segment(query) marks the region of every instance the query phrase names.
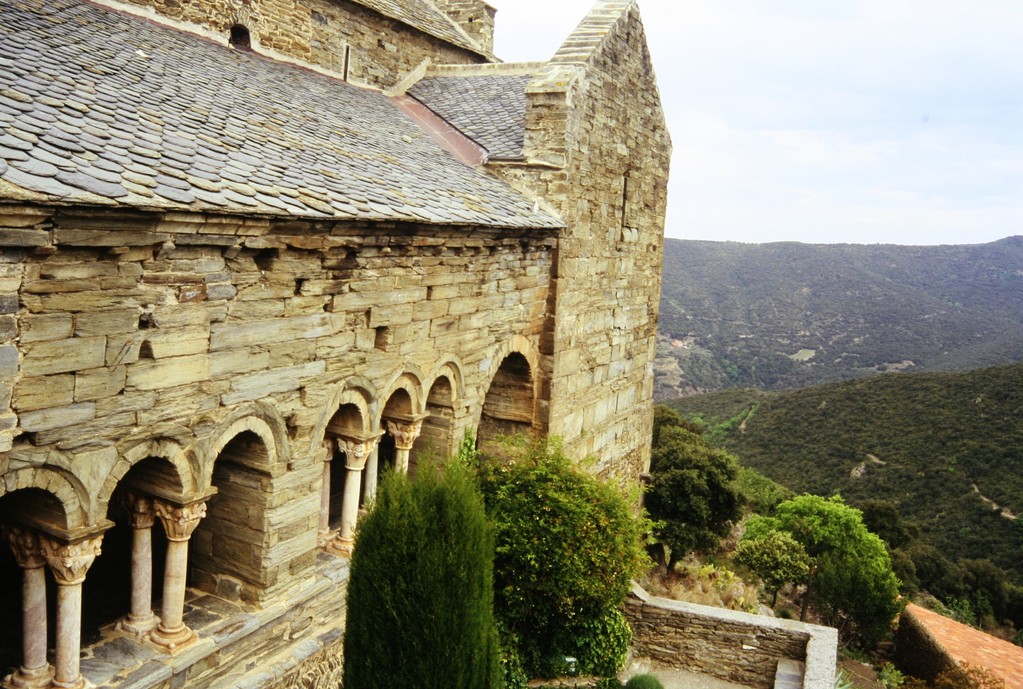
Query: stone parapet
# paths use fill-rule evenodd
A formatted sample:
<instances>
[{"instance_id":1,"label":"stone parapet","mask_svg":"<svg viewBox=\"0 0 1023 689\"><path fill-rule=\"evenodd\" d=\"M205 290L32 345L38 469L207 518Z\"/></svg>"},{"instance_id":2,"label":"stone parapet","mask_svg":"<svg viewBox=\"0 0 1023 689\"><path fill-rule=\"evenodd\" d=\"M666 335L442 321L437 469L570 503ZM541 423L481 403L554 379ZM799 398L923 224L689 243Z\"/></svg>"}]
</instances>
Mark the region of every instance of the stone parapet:
<instances>
[{"instance_id":1,"label":"stone parapet","mask_svg":"<svg viewBox=\"0 0 1023 689\"><path fill-rule=\"evenodd\" d=\"M639 586L635 586L624 611L634 632L633 647L636 654L676 668L707 675L758 689L772 689L780 660L794 660L805 664L803 689L829 689L833 686L837 657L837 629L650 596Z\"/></svg>"}]
</instances>

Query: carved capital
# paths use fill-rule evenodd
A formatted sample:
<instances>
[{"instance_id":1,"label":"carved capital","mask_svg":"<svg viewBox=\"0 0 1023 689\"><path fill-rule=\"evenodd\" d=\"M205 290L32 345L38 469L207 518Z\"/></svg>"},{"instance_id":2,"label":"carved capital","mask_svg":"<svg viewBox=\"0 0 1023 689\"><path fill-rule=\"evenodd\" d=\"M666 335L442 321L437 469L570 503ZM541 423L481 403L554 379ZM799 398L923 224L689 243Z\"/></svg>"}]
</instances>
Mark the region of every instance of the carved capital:
<instances>
[{"instance_id":1,"label":"carved capital","mask_svg":"<svg viewBox=\"0 0 1023 689\"><path fill-rule=\"evenodd\" d=\"M420 435L423 419L416 420L408 421L386 420L386 425L388 433L394 438L395 447L400 450L411 450L416 440Z\"/></svg>"},{"instance_id":2,"label":"carved capital","mask_svg":"<svg viewBox=\"0 0 1023 689\"><path fill-rule=\"evenodd\" d=\"M168 540L178 542L187 541L199 523L206 515L206 502L199 502L184 506L176 506L157 500L154 504L156 515L160 519L166 533Z\"/></svg>"},{"instance_id":3,"label":"carved capital","mask_svg":"<svg viewBox=\"0 0 1023 689\"><path fill-rule=\"evenodd\" d=\"M103 535L100 534L76 543L70 544L57 541L47 536L39 535L39 542L46 560L58 584L64 586L69 586L82 583L89 568L100 553Z\"/></svg>"},{"instance_id":4,"label":"carved capital","mask_svg":"<svg viewBox=\"0 0 1023 689\"><path fill-rule=\"evenodd\" d=\"M379 441L379 436L366 440L359 440L344 438L337 438L337 444L339 451L345 453L346 461L346 468L353 471L361 471L364 469L369 456Z\"/></svg>"},{"instance_id":5,"label":"carved capital","mask_svg":"<svg viewBox=\"0 0 1023 689\"><path fill-rule=\"evenodd\" d=\"M137 494L129 493L123 498L122 505L128 513L130 526L134 529L148 529L153 527L155 520L155 509L153 500L149 497Z\"/></svg>"},{"instance_id":6,"label":"carved capital","mask_svg":"<svg viewBox=\"0 0 1023 689\"><path fill-rule=\"evenodd\" d=\"M30 530L10 525L7 529L9 543L19 567L23 569L36 569L45 565L45 558L41 547L39 534Z\"/></svg>"}]
</instances>

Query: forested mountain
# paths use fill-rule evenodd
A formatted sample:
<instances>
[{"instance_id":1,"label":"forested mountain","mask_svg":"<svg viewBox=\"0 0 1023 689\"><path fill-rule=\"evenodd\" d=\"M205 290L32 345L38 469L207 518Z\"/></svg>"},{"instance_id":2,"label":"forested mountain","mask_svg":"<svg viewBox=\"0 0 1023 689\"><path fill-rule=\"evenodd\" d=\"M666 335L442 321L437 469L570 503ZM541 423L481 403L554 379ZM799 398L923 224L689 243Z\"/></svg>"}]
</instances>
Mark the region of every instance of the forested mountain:
<instances>
[{"instance_id":1,"label":"forested mountain","mask_svg":"<svg viewBox=\"0 0 1023 689\"><path fill-rule=\"evenodd\" d=\"M738 455L743 462L795 491L831 495L837 492L856 507L868 500L889 500L903 518L918 525L922 539L953 560L960 558L989 559L1010 574L1016 584L1023 584L1023 458L1023 456L1023 364L958 373L915 373L880 376L784 392L735 389L684 398L669 403L687 417L707 424L710 436Z\"/></svg>"},{"instance_id":2,"label":"forested mountain","mask_svg":"<svg viewBox=\"0 0 1023 689\"><path fill-rule=\"evenodd\" d=\"M695 392L741 386L781 389L838 381L889 370L957 371L1023 361L1023 235L987 244L944 246L765 244L676 240L666 240L661 298L656 396L661 400Z\"/></svg>"}]
</instances>

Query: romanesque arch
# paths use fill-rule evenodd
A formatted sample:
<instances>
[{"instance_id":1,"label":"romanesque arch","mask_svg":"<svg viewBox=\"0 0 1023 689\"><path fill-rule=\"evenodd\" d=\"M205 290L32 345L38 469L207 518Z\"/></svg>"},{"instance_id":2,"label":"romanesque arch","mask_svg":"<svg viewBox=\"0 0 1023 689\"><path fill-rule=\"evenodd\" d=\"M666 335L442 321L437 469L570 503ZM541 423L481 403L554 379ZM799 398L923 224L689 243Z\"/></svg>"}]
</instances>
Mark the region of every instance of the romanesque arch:
<instances>
[{"instance_id":1,"label":"romanesque arch","mask_svg":"<svg viewBox=\"0 0 1023 689\"><path fill-rule=\"evenodd\" d=\"M535 409L536 405L535 364L530 362L525 353L513 350L502 357L484 398L477 433L477 446L483 448L490 446L500 437L533 432L536 425Z\"/></svg>"},{"instance_id":2,"label":"romanesque arch","mask_svg":"<svg viewBox=\"0 0 1023 689\"><path fill-rule=\"evenodd\" d=\"M425 416L420 434L413 447L410 459L410 474L414 474L420 463L431 460L442 461L454 453L459 441L456 431L456 413L462 406L464 391L460 367L454 362L447 362L438 367L431 378L431 382L425 401Z\"/></svg>"}]
</instances>

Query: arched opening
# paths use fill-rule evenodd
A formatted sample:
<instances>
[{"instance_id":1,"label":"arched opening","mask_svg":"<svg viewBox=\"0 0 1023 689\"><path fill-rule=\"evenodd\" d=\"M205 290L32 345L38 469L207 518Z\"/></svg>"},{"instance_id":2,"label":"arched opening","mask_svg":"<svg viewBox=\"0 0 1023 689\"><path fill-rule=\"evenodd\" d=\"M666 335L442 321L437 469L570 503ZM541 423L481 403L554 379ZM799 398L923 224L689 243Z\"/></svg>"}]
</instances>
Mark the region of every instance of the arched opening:
<instances>
[{"instance_id":1,"label":"arched opening","mask_svg":"<svg viewBox=\"0 0 1023 689\"><path fill-rule=\"evenodd\" d=\"M378 470L381 475L386 471L395 470L398 451L394 436L390 433L387 425L388 421L408 420L412 418L413 408L411 396L405 389L398 388L390 397L384 407L381 419L381 430L385 434L380 438L378 454Z\"/></svg>"},{"instance_id":2,"label":"arched opening","mask_svg":"<svg viewBox=\"0 0 1023 689\"><path fill-rule=\"evenodd\" d=\"M124 618L131 610L132 591L135 585L133 581L132 562L134 533L133 522L141 516L132 514L134 498L150 499L155 495L181 496L184 487L173 464L164 458L149 456L136 463L122 478L113 492L108 504L107 517L115 525L104 533L101 555L95 560L83 585L83 602L82 619L83 643L90 644L100 640L102 628ZM149 506L147 518L142 518L137 524L148 524L150 548L149 588L158 596L161 592L167 549L167 540L163 527ZM150 600L151 608L158 609L157 600Z\"/></svg>"},{"instance_id":3,"label":"arched opening","mask_svg":"<svg viewBox=\"0 0 1023 689\"><path fill-rule=\"evenodd\" d=\"M4 584L0 589L0 617L4 622L0 626L0 676L7 676L23 664L23 589L24 571L19 564L6 535L8 528L24 528L31 531L42 532L36 525L49 525L59 532L67 529L67 516L59 499L47 491L35 488L22 488L0 497L0 526L7 527L3 529L4 537L0 545L0 579ZM48 567L44 566L47 638L46 648L51 655L56 644L56 583Z\"/></svg>"},{"instance_id":4,"label":"arched opening","mask_svg":"<svg viewBox=\"0 0 1023 689\"><path fill-rule=\"evenodd\" d=\"M426 417L423 421L421 431L413 447L409 462L409 475L414 476L419 467L428 461L440 462L447 458L453 450L454 442L453 434L454 414L454 392L452 384L448 377L440 376L431 386L426 403Z\"/></svg>"},{"instance_id":5,"label":"arched opening","mask_svg":"<svg viewBox=\"0 0 1023 689\"><path fill-rule=\"evenodd\" d=\"M190 585L229 600L252 600L264 586L266 573L262 565L267 543L266 516L269 493L263 488L271 461L266 445L260 436L251 431L243 431L230 440L216 458L211 482L218 492L206 502L206 517L201 521L190 539Z\"/></svg>"},{"instance_id":6,"label":"arched opening","mask_svg":"<svg viewBox=\"0 0 1023 689\"><path fill-rule=\"evenodd\" d=\"M337 439L362 437L364 425L361 411L357 405L348 402L340 406L327 427L327 434L332 458L329 469L329 497L328 501L329 525L331 530L338 530L341 525L343 500L345 485L348 475L345 452L338 446Z\"/></svg>"},{"instance_id":7,"label":"arched opening","mask_svg":"<svg viewBox=\"0 0 1023 689\"><path fill-rule=\"evenodd\" d=\"M477 435L477 446L482 449L493 448L495 440L501 436L509 436L521 433L527 434L531 433L534 419L534 390L532 372L528 361L521 353L513 352L503 360L489 387L484 402Z\"/></svg>"},{"instance_id":8,"label":"arched opening","mask_svg":"<svg viewBox=\"0 0 1023 689\"><path fill-rule=\"evenodd\" d=\"M229 42L232 47L243 50L251 50L251 35L249 29L243 25L239 24L235 24L230 29Z\"/></svg>"}]
</instances>

